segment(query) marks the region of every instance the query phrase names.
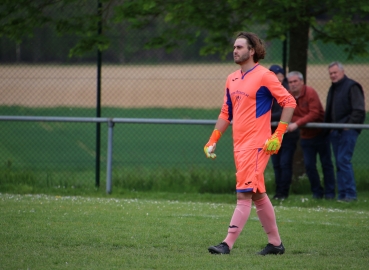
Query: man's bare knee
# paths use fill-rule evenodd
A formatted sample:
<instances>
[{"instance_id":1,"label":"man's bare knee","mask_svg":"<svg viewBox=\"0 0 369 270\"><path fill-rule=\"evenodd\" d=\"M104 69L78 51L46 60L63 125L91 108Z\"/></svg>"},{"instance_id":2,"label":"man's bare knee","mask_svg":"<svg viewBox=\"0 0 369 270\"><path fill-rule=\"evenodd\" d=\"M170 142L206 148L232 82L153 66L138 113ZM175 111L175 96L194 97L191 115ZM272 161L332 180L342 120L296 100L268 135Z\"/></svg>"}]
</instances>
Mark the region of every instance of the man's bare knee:
<instances>
[{"instance_id":1,"label":"man's bare knee","mask_svg":"<svg viewBox=\"0 0 369 270\"><path fill-rule=\"evenodd\" d=\"M268 195L266 193L262 193L256 192L257 193L253 193L252 198L253 201L256 201L261 199L265 197L266 196Z\"/></svg>"}]
</instances>

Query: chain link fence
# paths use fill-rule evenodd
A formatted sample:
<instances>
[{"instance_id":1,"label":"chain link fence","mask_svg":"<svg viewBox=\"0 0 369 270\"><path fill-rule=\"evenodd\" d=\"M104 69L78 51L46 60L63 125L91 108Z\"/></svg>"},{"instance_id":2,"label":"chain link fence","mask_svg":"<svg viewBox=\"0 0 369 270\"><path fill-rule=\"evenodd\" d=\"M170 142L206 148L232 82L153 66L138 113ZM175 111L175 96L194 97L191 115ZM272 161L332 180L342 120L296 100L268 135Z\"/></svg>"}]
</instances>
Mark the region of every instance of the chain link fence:
<instances>
[{"instance_id":1,"label":"chain link fence","mask_svg":"<svg viewBox=\"0 0 369 270\"><path fill-rule=\"evenodd\" d=\"M199 56L199 50L202 45L200 41L191 45L183 44L170 53L162 49L144 49L144 42L155 32L155 28L147 29L138 33L123 27L111 29L112 44L108 50L102 53L101 94L101 117L118 118L211 119L217 119L223 98L226 76L238 68L232 59L232 43L229 54L224 61L217 56ZM18 45L6 38L0 38L0 115L86 117L95 117L97 113L97 53L93 52L83 57L68 58L68 51L76 40L72 37L60 37L48 29L36 29L33 38L28 38ZM98 123L30 122L0 122L0 164L3 177L11 177L41 181L52 187L78 186L95 186L96 152L100 153L99 160L102 169L106 165L107 124L101 124L101 152L96 150L96 132ZM231 134L230 128L220 142L217 149L218 158L212 162L204 157L203 148L214 127L210 125L161 125L139 124L116 124L114 131L113 170L113 183L129 186L129 180L151 179L151 183L159 178L186 174L197 175L203 170L214 171L229 181L232 192L234 185L234 169ZM348 76L362 84L368 100L369 82L369 57L347 61L343 48L334 45L310 42L309 51L309 62L307 72L307 84L316 89L324 107L330 82L327 67L331 61L342 61ZM369 143L367 130L363 130L359 138L353 161L356 177L366 178L369 156L366 150ZM267 68L274 63L282 66L282 40L267 41L267 58L260 63ZM267 181L274 181L271 164L266 173ZM263 37L263 27L249 29ZM199 181L211 182L213 175ZM104 180L105 170L101 169L101 175Z\"/></svg>"}]
</instances>

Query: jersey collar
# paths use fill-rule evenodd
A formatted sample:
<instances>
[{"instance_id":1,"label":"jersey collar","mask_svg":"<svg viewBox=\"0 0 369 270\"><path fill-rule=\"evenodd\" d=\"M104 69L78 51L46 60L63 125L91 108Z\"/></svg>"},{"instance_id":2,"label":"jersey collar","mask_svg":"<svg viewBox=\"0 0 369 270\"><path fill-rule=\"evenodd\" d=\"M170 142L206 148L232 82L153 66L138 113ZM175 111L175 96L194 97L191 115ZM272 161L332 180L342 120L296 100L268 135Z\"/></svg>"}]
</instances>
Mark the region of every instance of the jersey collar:
<instances>
[{"instance_id":1,"label":"jersey collar","mask_svg":"<svg viewBox=\"0 0 369 270\"><path fill-rule=\"evenodd\" d=\"M244 73L243 73L241 69L240 72L241 70L242 80L244 78L246 74L247 74L253 70L258 66L259 66L259 63L257 63L254 67Z\"/></svg>"}]
</instances>

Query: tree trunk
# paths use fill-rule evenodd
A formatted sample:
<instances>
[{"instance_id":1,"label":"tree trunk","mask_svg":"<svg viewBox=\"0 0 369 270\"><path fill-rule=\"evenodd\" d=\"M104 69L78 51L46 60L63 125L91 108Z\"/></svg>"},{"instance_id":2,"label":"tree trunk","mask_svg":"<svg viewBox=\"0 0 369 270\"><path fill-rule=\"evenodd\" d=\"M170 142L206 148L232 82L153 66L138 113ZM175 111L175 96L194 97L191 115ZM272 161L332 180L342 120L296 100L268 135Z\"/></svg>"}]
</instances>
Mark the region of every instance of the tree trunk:
<instances>
[{"instance_id":1,"label":"tree trunk","mask_svg":"<svg viewBox=\"0 0 369 270\"><path fill-rule=\"evenodd\" d=\"M289 34L289 57L288 62L289 72L294 71L298 71L302 73L304 77L304 81L306 82L307 59L308 55L309 35L309 31L310 25L307 23L302 23L295 27L290 29Z\"/></svg>"},{"instance_id":2,"label":"tree trunk","mask_svg":"<svg viewBox=\"0 0 369 270\"><path fill-rule=\"evenodd\" d=\"M293 181L298 181L300 176L301 176L305 173L305 169L303 155L302 149L300 145L300 139L297 144L296 150L293 159Z\"/></svg>"},{"instance_id":3,"label":"tree trunk","mask_svg":"<svg viewBox=\"0 0 369 270\"><path fill-rule=\"evenodd\" d=\"M300 24L296 27L290 29L289 36L289 58L288 60L289 72L294 71L298 71L303 74L305 83L306 83L307 60L308 55L309 35L309 29L310 25L307 23L303 24ZM304 162L303 157L303 153L299 142L298 142L296 151L294 156L293 163L293 177L294 181L298 181L299 177L303 175L305 172Z\"/></svg>"}]
</instances>

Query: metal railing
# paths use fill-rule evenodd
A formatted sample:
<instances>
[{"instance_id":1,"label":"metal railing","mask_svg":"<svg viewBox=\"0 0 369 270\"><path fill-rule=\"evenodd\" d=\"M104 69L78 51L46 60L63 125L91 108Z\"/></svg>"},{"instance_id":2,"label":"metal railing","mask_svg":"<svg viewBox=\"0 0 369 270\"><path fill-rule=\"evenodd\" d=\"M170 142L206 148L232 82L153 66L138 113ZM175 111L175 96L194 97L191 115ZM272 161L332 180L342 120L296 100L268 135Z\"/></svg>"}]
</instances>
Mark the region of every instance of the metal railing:
<instances>
[{"instance_id":1,"label":"metal railing","mask_svg":"<svg viewBox=\"0 0 369 270\"><path fill-rule=\"evenodd\" d=\"M148 124L193 125L215 125L216 120L198 120L194 119L192 120L188 119L184 120L180 119L166 119L144 118L110 118L88 117L51 117L29 116L0 116L0 121L16 121L39 122L68 122L91 123L107 123L108 127L107 157L106 175L106 191L109 195L112 191L112 171L113 139L114 127L115 123L132 124ZM369 129L369 124L349 124L327 123L308 123L303 127L310 128L331 128L342 129L346 128L353 129ZM278 122L272 122L271 126L277 126Z\"/></svg>"}]
</instances>

